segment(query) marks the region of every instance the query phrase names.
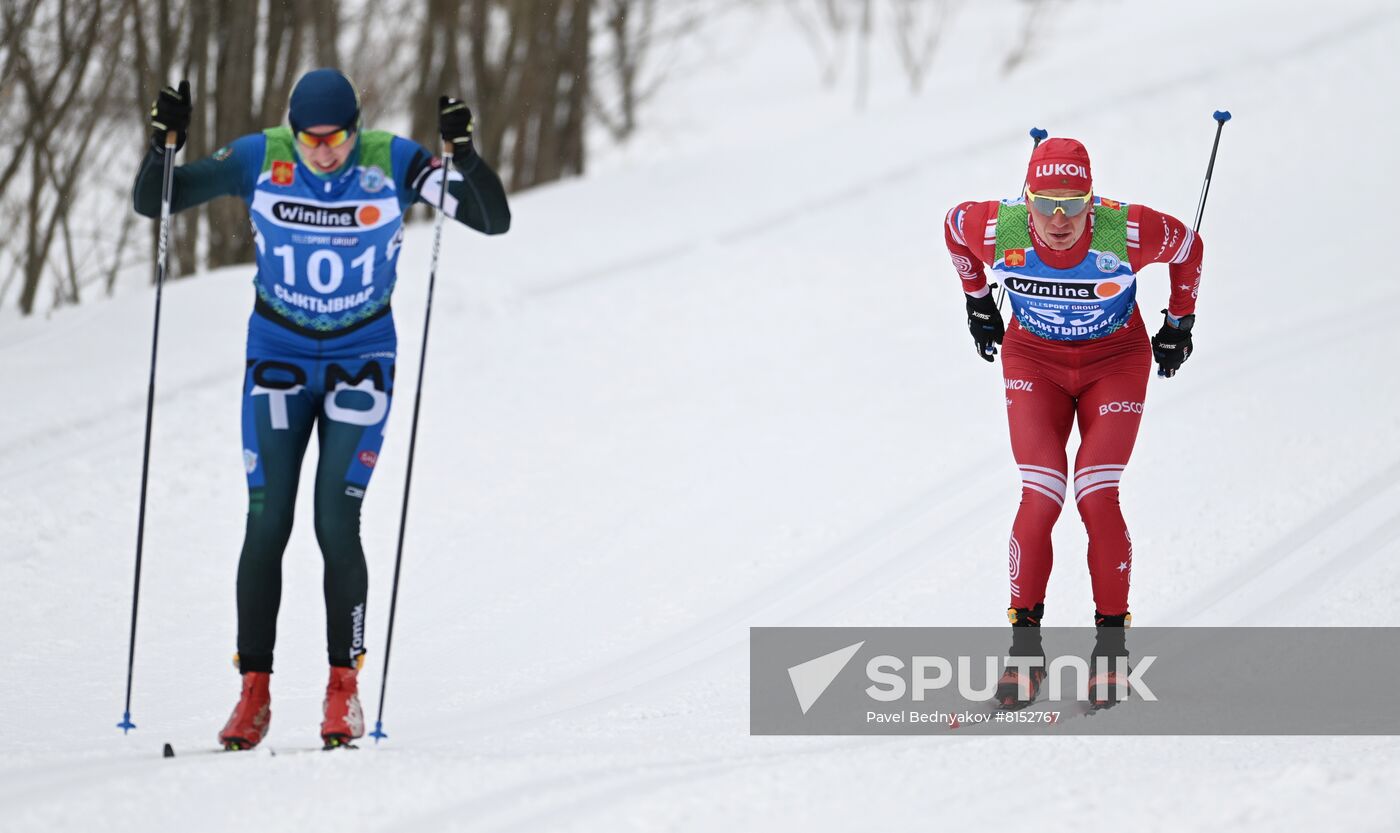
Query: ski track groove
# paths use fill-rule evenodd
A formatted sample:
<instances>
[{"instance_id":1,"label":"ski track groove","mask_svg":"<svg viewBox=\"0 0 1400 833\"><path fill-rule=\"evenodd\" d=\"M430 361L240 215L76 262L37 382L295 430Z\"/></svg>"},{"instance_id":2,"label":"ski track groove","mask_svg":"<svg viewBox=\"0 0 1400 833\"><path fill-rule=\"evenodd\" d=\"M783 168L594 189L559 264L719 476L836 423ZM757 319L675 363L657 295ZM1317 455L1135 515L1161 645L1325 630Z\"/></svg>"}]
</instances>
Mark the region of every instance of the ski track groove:
<instances>
[{"instance_id":1,"label":"ski track groove","mask_svg":"<svg viewBox=\"0 0 1400 833\"><path fill-rule=\"evenodd\" d=\"M929 487L900 508L872 522L822 555L818 568L807 561L782 580L698 624L632 654L569 680L561 689L605 686L571 702L559 703L557 696L524 698L525 705L486 709L474 714L474 724L484 719L492 725L529 725L565 714L591 711L615 699L668 680L743 645L746 629L737 640L724 638L725 632L820 585L822 578L837 573L842 565L859 562L869 566L835 592L823 592L784 617L777 625L822 608L838 608L852 586L889 585L892 565L927 558L928 548L963 519L999 505L999 498L986 498L969 511L961 511L912 543L896 546L894 554L872 565L865 557L902 533L928 525L946 495L978 491L962 479L1001 456L989 454ZM595 777L618 778L579 798L571 794L588 788L588 775L553 776L527 780L496 792L499 799L528 794L535 807L549 794L571 793L558 807L587 807L610 795L634 794L638 783L654 789L697 777L716 777L754 763L753 756L720 756L702 763L666 764L681 770L677 775L650 775L660 764L629 764L600 768ZM1400 476L1399 461L1303 524L1314 538L1343 521L1355 505L1355 496ZM1203 385L1210 388L1236 380L1239 372L1268 362L1270 355L1263 348L1231 353ZM1243 592L1261 579L1261 573L1241 570L1216 581L1206 592L1213 598ZM697 649L701 654L667 670L618 683L618 670L657 666L668 657ZM85 771L106 769L109 780L127 775L130 759L122 758L92 763ZM1321 326L1308 341L1339 345L1360 336L1359 332L1337 337ZM1154 412L1190 406L1194 399L1173 399L1154 407ZM72 778L70 766L59 777L48 780L48 785L84 780ZM1274 560L1278 554L1266 549L1250 561ZM1192 605L1180 608L1168 621L1191 614ZM889 741L913 741L924 736L892 736ZM1291 585L1292 589L1309 584L1311 573ZM1398 522L1394 519L1372 535L1382 534ZM793 752L780 752L768 757L785 760ZM1322 320L1328 323L1345 321L1345 314ZM502 829L530 829L514 821ZM718 628L720 645L707 646ZM970 740L998 735L957 735ZM517 713L498 722L500 711ZM547 804L533 818L552 812ZM974 536L980 530L972 527L962 537ZM978 480L980 485L998 475L990 474ZM223 756L208 756L203 760L221 760ZM1195 605L1203 609L1216 602ZM169 764L162 759L150 765Z\"/></svg>"},{"instance_id":2,"label":"ski track groove","mask_svg":"<svg viewBox=\"0 0 1400 833\"><path fill-rule=\"evenodd\" d=\"M1332 556L1321 560L1306 574L1272 596L1258 603L1252 613L1282 605L1286 609L1287 603L1299 599L1305 589L1318 587L1325 583L1349 574L1373 558L1379 557L1400 538L1400 510L1391 514L1363 538ZM1242 619L1249 619L1247 614Z\"/></svg>"},{"instance_id":3,"label":"ski track groove","mask_svg":"<svg viewBox=\"0 0 1400 833\"><path fill-rule=\"evenodd\" d=\"M873 563L870 554L905 531L927 526L946 496L978 491L1002 475L994 466L999 454L986 454L928 488L895 511L872 522L813 561L804 562L792 572L739 603L636 652L570 679L558 688L577 691L601 685L613 690L577 699L573 704L559 704L557 696L516 698L507 709L489 708L475 714L489 725L498 725L502 711L530 712L505 721L515 723L555 716L602 703L654 681L670 678L741 644L746 632L737 640L719 639L725 644L705 650L702 656L649 678L636 679L636 667L655 668L674 655L699 649L727 630L753 622L767 609L778 608L847 564L859 562L868 566L842 584L841 595L849 597L855 584L885 586L898 580L891 567L926 558L935 544L948 541L940 536L963 519L993 509L1000 504L1000 497L983 500L908 544L899 545L894 553ZM1201 594L1212 594L1206 601L1186 603L1162 619L1168 622L1186 622L1243 585L1258 579L1262 571L1247 566L1217 580ZM1272 361L1272 351L1263 346L1229 353L1198 388L1234 384L1243 373ZM1350 511L1358 497L1400 477L1399 461L1329 505L1335 512ZM1305 342L1339 346L1367 335L1357 330L1334 335L1326 325L1350 321L1350 314L1343 313L1322 319ZM826 606L838 596L826 593L773 624L782 624ZM1173 398L1153 406L1153 414L1191 407L1196 398ZM1325 509L1319 515L1312 539L1345 518ZM1250 565L1279 560L1278 550L1265 548L1250 560ZM1291 541L1295 549L1305 543L1296 532L1282 540Z\"/></svg>"},{"instance_id":4,"label":"ski track groove","mask_svg":"<svg viewBox=\"0 0 1400 833\"><path fill-rule=\"evenodd\" d=\"M769 609L822 584L821 579L835 572L844 564L862 562L863 557L900 532L927 524L949 494L955 494L967 485L960 479L981 466L975 465L959 471L954 478L940 481L900 508L874 521L843 542L827 550L817 564L805 562L783 578L724 610L659 642L553 687L557 690L595 689L561 704L559 695L525 696L506 706L489 707L470 714L471 723L478 727L535 723L559 715L597 706L646 686L672 677L742 644L747 635L745 623ZM629 669L664 666L664 659L697 649L703 653L679 666L638 678ZM896 547L895 558L922 551L923 544L960 520L961 515L948 520L930 535L919 535L919 545ZM109 769L108 776L120 776L130 761L124 758L94 762L93 769ZM807 606L816 606L837 597L840 591L822 591L824 595ZM885 562L864 569L866 574L879 574ZM705 646L719 633L722 643L719 647ZM988 498L978 508L987 509L996 502ZM728 638L728 631L741 628L734 638ZM53 768L70 769L66 764L56 763ZM44 770L30 772L39 776Z\"/></svg>"},{"instance_id":5,"label":"ski track groove","mask_svg":"<svg viewBox=\"0 0 1400 833\"><path fill-rule=\"evenodd\" d=\"M598 797L609 795L635 796L638 784L660 788L672 782L700 777L720 775L746 765L746 758L735 759L726 764L724 755L707 764L707 772L688 771L683 775L672 777L648 776L647 772L655 768L656 764L632 765L640 773L633 775L632 781L615 785L609 784L595 791ZM1336 500L1306 525L1319 526L1313 537L1345 520L1350 511L1337 511L1342 507L1355 507L1355 495L1378 483L1389 482L1400 477L1400 461L1368 481L1366 485ZM645 685L671 678L736 646L732 645L719 648L709 655L683 665L653 679L626 686L620 690L570 706L538 713L539 719L584 709L625 694L634 693ZM1200 594L1208 598L1222 592L1226 595L1244 592L1264 579L1259 571L1240 571L1219 579ZM1270 358L1268 351L1260 349L1230 354L1231 364L1242 370L1267 363ZM528 794L532 805L539 806L543 797L540 792L548 793L548 788L527 779L514 789L501 791L502 797L516 794ZM889 564L914 553L924 556L929 539L921 539L917 544L905 548L867 574L874 575L887 574ZM572 808L578 810L592 802L572 796L557 804L547 804L531 818L544 818L556 810ZM1320 328L1322 332L1313 336L1310 341L1340 345L1357 337L1355 333L1339 337L1326 332L1326 328ZM1325 566L1294 581L1282 594L1312 585L1318 573L1325 572ZM1214 387L1237 379L1237 372L1228 372L1222 368L1206 386ZM1212 603L1196 603L1182 606L1175 615L1165 617L1163 621L1175 621L1184 617L1180 611L1204 610ZM1366 539L1382 537L1395 527L1400 527L1400 513ZM1194 400L1173 399L1156 407L1154 411L1176 407L1189 407ZM1277 554L1266 547L1251 561L1274 560ZM572 792L580 788L579 778L570 778L562 787ZM970 740L1000 736L964 734L956 736ZM666 642L648 648L647 654L663 652ZM522 824L512 823L499 829L530 829ZM1333 322L1343 321L1345 316L1339 315L1324 321ZM909 506L889 517L898 517L910 511ZM996 502L988 499L979 509L991 507ZM895 736L911 741L925 736ZM813 602L812 608L836 598ZM1347 551L1353 553L1363 552L1358 545ZM879 530L891 523L874 525ZM617 766L602 771L605 776ZM629 663L631 659L613 665ZM935 487L924 494L937 491ZM957 518L970 516L965 513Z\"/></svg>"},{"instance_id":6,"label":"ski track groove","mask_svg":"<svg viewBox=\"0 0 1400 833\"><path fill-rule=\"evenodd\" d=\"M494 725L530 725L562 715L590 711L618 698L668 680L743 645L746 629L735 639L725 638L725 631L738 627L765 609L779 607L822 583L820 579L838 572L842 565L859 562L868 566L835 592L821 592L814 600L797 602L799 607L774 624L781 624L821 608L839 609L855 584L883 586L893 582L891 565L926 559L929 546L941 540L947 529L1000 503L999 498L989 498L976 504L973 511L961 511L910 544L897 545L893 554L872 565L867 556L904 532L927 526L946 495L978 491L962 479L1000 456L989 454L924 490L917 497L866 526L822 555L819 568L808 561L764 591L646 648L562 683L558 689L595 688L581 697L562 703L557 695L525 697L505 708L489 708L473 713L473 723ZM538 805L543 793L586 790L587 776L570 775L524 780L515 787L498 791L502 797L519 793L532 795L531 803ZM1226 368L1216 368L1207 388L1234 381L1240 371L1264 364L1271 358L1265 349L1229 353ZM604 767L599 774L607 778L617 770L637 770L629 783L655 783L657 787L698 774L693 771L679 777L648 777L655 764ZM696 650L701 654L661 671L618 682L619 670L663 666L665 658ZM1353 504L1355 490L1321 511L1316 535L1342 521L1348 512L1328 511ZM1261 578L1256 571L1242 582L1235 573L1216 581L1206 592L1242 592ZM726 755L707 762L705 775L717 775L745 765L749 756L742 756L725 765ZM1341 345L1359 335L1334 336L1322 326L1309 341ZM1195 399L1173 399L1154 407L1154 412L1190 406ZM1367 482L1367 487L1382 481L1396 466ZM605 785L594 792L612 794L622 788ZM570 797L562 803L583 805L591 802ZM116 760L107 765L124 769L128 761ZM976 536L981 529L973 527L960 537ZM959 735L968 739L998 737L993 735ZM711 647L704 644L715 640L718 627L720 645ZM998 475L990 474L978 480L978 486ZM1346 320L1340 314L1324 322ZM923 736L894 737L909 741ZM110 774L118 777L125 772L114 770ZM1267 549L1256 559L1270 556ZM1307 584L1308 576L1296 583Z\"/></svg>"},{"instance_id":7,"label":"ski track groove","mask_svg":"<svg viewBox=\"0 0 1400 833\"><path fill-rule=\"evenodd\" d=\"M559 695L514 697L510 705L489 707L473 713L474 720L489 726L529 722L594 705L641 686L679 673L743 643L750 623L762 617L765 611L783 607L806 595L816 595L815 601L798 601L799 611L785 615L784 620L792 619L842 593L855 581L884 572L892 562L916 550L958 522L964 515L944 519L944 501L973 485L992 479L992 473L976 477L979 470L986 473L989 456L934 484L895 511L879 517L816 558L802 562L791 571L738 602L647 647L552 686L551 690L607 689L571 703L558 703ZM636 668L656 668L668 658L698 650L702 655L668 671L637 679ZM840 573L842 566L862 564L859 573L835 591L824 589L825 580ZM871 554L906 532L917 537L916 545L896 545L894 555L872 561ZM989 498L976 504L977 511L989 508L999 502ZM934 523L932 534L918 531ZM724 644L717 647L705 645L717 639ZM728 635L738 629L733 639Z\"/></svg>"},{"instance_id":8,"label":"ski track groove","mask_svg":"<svg viewBox=\"0 0 1400 833\"><path fill-rule=\"evenodd\" d=\"M223 766L249 766L254 761L277 757L289 758L307 756L314 757L309 753L326 753L327 757L335 757L319 746L284 747L268 746L244 752L231 753L213 746L187 746L172 759L164 758L161 751L152 740L150 753L121 750L115 754L77 763L62 761L40 769L0 770L5 782L0 787L0 804L9 804L22 797L31 800L59 788L62 794L70 794L95 784L95 777L100 777L104 783L120 780L127 777L138 778L144 773L161 768L216 765ZM361 748L340 754L355 754L367 748L361 742Z\"/></svg>"},{"instance_id":9,"label":"ski track groove","mask_svg":"<svg viewBox=\"0 0 1400 833\"><path fill-rule=\"evenodd\" d=\"M580 778L551 779L552 783L525 781L488 796L492 801L529 802L532 812L525 817L486 828L504 831L537 829L542 820L562 817L577 818L576 814L589 809L596 814L607 809L615 798L635 798L642 791L649 793L675 784L692 782L697 779L719 777L772 760L786 761L797 755L821 755L848 746L921 741L926 738L942 738L941 743L984 740L1001 735L965 734L950 735L870 736L842 744L796 751L785 750L766 756L744 755L720 755L698 762L634 763L603 768L587 773L585 778L609 778L608 782L580 796L572 794L581 788ZM1400 512L1395 513L1360 541L1301 576L1269 600L1258 604L1261 609L1278 600L1317 584L1324 578L1335 579L1338 575L1329 569L1334 562L1350 563L1353 568L1375 554L1380 545L1400 538ZM1345 520L1351 512L1335 512L1338 507L1355 505L1350 494L1337 501L1305 525L1317 527L1312 538ZM1201 595L1209 597L1224 587L1226 592L1247 593L1251 586L1263 581L1263 573L1253 572L1240 583L1237 573L1223 578ZM1389 478L1393 484L1400 467L1397 462L1367 484ZM547 801L552 786L556 795L566 790L572 793L562 800ZM486 799L478 797L459 806L466 808ZM472 812L492 814L491 804ZM654 774L659 769L676 771L670 774ZM494 811L498 815L510 812L512 807ZM948 754L948 747L940 745L938 752ZM1256 559L1271 554L1267 548Z\"/></svg>"},{"instance_id":10,"label":"ski track groove","mask_svg":"<svg viewBox=\"0 0 1400 833\"><path fill-rule=\"evenodd\" d=\"M144 427L145 391L144 386L140 395L131 397L94 416L85 417L24 435L15 441L0 447L0 458L16 455L19 460L11 475L48 475L52 478L54 464L88 454L98 448L109 449L140 434ZM222 368L217 371L199 375L163 386L157 381L156 404L168 406L177 399L229 384L230 374ZM96 433L98 438L76 446L63 440L77 433L87 434ZM140 422L134 425L128 424L139 416Z\"/></svg>"},{"instance_id":11,"label":"ski track groove","mask_svg":"<svg viewBox=\"0 0 1400 833\"><path fill-rule=\"evenodd\" d=\"M1306 546L1347 521L1365 505L1369 496L1382 489L1394 486L1400 479L1400 460L1396 460L1358 486L1332 501L1319 511L1278 538L1271 544L1262 548L1252 556L1164 618L1168 621L1188 624L1228 599L1236 597L1247 598L1247 590L1264 579L1274 565L1279 564L1302 550ZM1307 583L1314 574L1310 573L1280 593ZM1331 562L1344 558L1342 553L1322 561L1319 571ZM1355 558L1354 546L1342 551ZM1388 522L1393 523L1397 516L1392 516Z\"/></svg>"},{"instance_id":12,"label":"ski track groove","mask_svg":"<svg viewBox=\"0 0 1400 833\"><path fill-rule=\"evenodd\" d=\"M739 768L781 763L797 758L822 755L859 748L917 742L921 736L884 736L832 738L797 749L775 749L771 752L715 755L685 760L650 763L618 763L594 767L581 773L556 776L547 779L556 792L584 792L557 803L539 806L536 783L516 783L415 817L415 821L431 824L434 829L456 818L469 817L477 821L486 816L484 829L506 831L513 830L536 831L560 809L581 809L615 796L625 796L639 781L653 788L726 773ZM518 815L523 807L529 811L524 817L495 820L488 818ZM987 736L962 736L969 740ZM600 778L607 782L598 787Z\"/></svg>"}]
</instances>

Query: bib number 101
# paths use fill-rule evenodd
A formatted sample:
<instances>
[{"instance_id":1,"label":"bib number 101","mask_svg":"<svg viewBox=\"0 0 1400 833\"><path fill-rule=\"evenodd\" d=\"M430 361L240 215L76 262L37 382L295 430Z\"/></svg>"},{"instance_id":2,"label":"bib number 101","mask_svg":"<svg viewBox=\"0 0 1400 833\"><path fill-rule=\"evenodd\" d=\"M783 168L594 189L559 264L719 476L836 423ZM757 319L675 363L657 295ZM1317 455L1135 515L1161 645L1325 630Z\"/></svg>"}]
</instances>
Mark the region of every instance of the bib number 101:
<instances>
[{"instance_id":1,"label":"bib number 101","mask_svg":"<svg viewBox=\"0 0 1400 833\"><path fill-rule=\"evenodd\" d=\"M345 277L346 265L341 254L337 250L323 248L314 250L307 259L307 275L310 287L318 293L329 294L336 292L341 286ZM289 286L297 286L295 250L290 244L273 247L273 254L282 258L283 267L283 282ZM352 270L359 268L363 288L373 284L373 268L377 247L371 246L348 264Z\"/></svg>"}]
</instances>

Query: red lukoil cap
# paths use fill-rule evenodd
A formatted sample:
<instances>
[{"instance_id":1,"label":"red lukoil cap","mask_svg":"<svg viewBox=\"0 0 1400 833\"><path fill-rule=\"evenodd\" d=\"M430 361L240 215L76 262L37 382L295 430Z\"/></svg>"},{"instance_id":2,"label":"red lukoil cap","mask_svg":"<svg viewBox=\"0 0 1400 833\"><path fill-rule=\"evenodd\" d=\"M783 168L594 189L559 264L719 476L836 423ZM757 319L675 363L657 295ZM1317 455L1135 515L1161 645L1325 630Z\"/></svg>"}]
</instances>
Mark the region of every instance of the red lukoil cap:
<instances>
[{"instance_id":1,"label":"red lukoil cap","mask_svg":"<svg viewBox=\"0 0 1400 833\"><path fill-rule=\"evenodd\" d=\"M1027 187L1032 191L1060 189L1072 189L1087 192L1092 191L1092 180L1089 156L1083 145L1077 140L1065 138L1051 138L1041 143L1032 154L1027 173Z\"/></svg>"}]
</instances>

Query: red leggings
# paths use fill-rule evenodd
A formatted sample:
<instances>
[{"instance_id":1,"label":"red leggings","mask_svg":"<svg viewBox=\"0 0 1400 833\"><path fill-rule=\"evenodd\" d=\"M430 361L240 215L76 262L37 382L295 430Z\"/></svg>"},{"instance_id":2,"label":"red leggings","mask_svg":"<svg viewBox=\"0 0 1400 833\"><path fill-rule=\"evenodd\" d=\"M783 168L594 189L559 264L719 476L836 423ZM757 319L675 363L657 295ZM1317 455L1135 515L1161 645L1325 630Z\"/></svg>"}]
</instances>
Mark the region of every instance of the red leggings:
<instances>
[{"instance_id":1,"label":"red leggings","mask_svg":"<svg viewBox=\"0 0 1400 833\"><path fill-rule=\"evenodd\" d=\"M1089 536L1088 563L1097 613L1116 616L1127 612L1132 558L1131 541L1119 505L1119 480L1129 459L1139 427L1152 360L1150 345L1140 316L1135 312L1129 323L1111 335L1089 342L1054 342L1030 334L1014 323L1007 333L1002 353L1012 451L1021 471L1022 495L1009 546L1011 607L1030 608L1043 601L1052 565L1051 531L1068 493L1066 443L1077 414L1081 439L1072 479L1078 510Z\"/></svg>"}]
</instances>

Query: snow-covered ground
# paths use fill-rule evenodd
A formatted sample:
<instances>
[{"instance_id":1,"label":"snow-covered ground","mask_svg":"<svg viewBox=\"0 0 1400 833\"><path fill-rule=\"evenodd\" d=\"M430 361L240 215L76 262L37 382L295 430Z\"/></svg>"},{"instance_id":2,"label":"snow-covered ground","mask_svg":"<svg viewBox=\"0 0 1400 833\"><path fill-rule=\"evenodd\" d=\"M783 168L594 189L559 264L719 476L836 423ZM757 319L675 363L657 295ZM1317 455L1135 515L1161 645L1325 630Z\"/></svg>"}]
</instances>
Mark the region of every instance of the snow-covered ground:
<instances>
[{"instance_id":1,"label":"snow-covered ground","mask_svg":"<svg viewBox=\"0 0 1400 833\"><path fill-rule=\"evenodd\" d=\"M450 227L444 238L386 724L391 740L351 754L286 754L315 747L325 669L319 561L305 503L288 553L269 749L247 754L160 756L161 743L208 750L235 697L233 583L245 508L238 412L249 272L229 269L166 289L132 735L119 733L152 294L140 290L0 330L8 406L0 410L0 603L8 628L0 691L0 830L783 830L1039 828L1049 830L1395 830L1400 746L1394 738L757 738L748 736L746 628L756 625L997 625L1005 614L1005 542L1019 487L1005 432L999 371L974 357L939 224L951 202L1009 195L1021 181L1032 123L1088 143L1100 192L1190 218L1213 131L1212 109L1231 108L1203 232L1208 244L1195 355L1175 380L1155 379L1123 498L1136 552L1133 610L1138 624L1400 625L1400 404L1387 311L1400 295L1384 244L1395 227L1399 7L1387 0L1057 4L1027 64L1007 79L996 72L1021 4L965 3L921 97L911 97L887 57L877 64L868 109L854 111L848 89L828 93L781 6L730 12L692 38L634 151L606 158L593 175L516 198L511 234L490 240ZM364 513L372 580L365 707L375 710L412 396L401 396ZM431 229L409 231L398 294L401 393L415 380ZM1086 625L1091 606L1079 521L1068 511L1059 529L1048 622ZM1141 282L1145 310L1166 299L1165 271L1155 266Z\"/></svg>"}]
</instances>

